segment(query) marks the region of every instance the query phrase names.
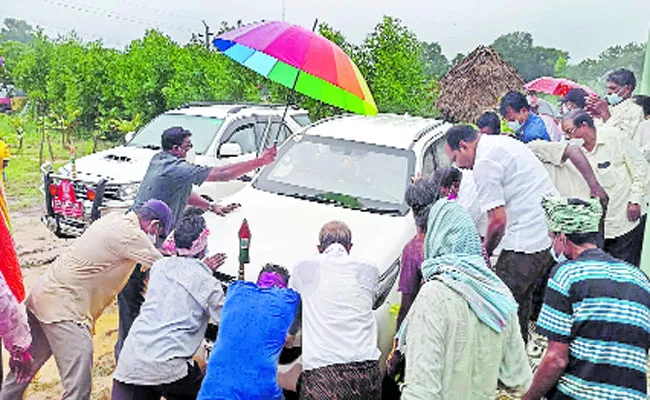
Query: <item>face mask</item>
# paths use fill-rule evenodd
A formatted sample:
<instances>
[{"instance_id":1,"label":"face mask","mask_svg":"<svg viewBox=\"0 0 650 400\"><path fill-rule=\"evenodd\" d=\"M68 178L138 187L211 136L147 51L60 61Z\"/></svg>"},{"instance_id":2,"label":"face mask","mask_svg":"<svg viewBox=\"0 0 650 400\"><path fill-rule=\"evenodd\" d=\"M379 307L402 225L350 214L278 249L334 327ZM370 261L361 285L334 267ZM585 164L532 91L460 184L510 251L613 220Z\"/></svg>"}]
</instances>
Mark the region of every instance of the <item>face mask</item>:
<instances>
[{"instance_id":1,"label":"face mask","mask_svg":"<svg viewBox=\"0 0 650 400\"><path fill-rule=\"evenodd\" d=\"M509 121L508 123L508 127L514 131L517 132L521 127L522 126L520 122L516 120L514 121Z\"/></svg>"},{"instance_id":2,"label":"face mask","mask_svg":"<svg viewBox=\"0 0 650 400\"><path fill-rule=\"evenodd\" d=\"M623 101L624 100L619 94L615 93L611 94L606 95L606 99L609 104L609 105L613 106L617 105Z\"/></svg>"},{"instance_id":3,"label":"face mask","mask_svg":"<svg viewBox=\"0 0 650 400\"><path fill-rule=\"evenodd\" d=\"M558 254L555 249L555 244L553 241L551 248L550 247L550 252L553 258L556 262L557 263L562 262L567 260L563 253Z\"/></svg>"},{"instance_id":4,"label":"face mask","mask_svg":"<svg viewBox=\"0 0 650 400\"><path fill-rule=\"evenodd\" d=\"M194 149L192 148L188 150L186 154L185 160L190 163L194 163L196 157L196 153Z\"/></svg>"},{"instance_id":5,"label":"face mask","mask_svg":"<svg viewBox=\"0 0 650 400\"><path fill-rule=\"evenodd\" d=\"M147 235L150 241L154 244L156 244L157 238L158 236L154 234L148 233Z\"/></svg>"}]
</instances>

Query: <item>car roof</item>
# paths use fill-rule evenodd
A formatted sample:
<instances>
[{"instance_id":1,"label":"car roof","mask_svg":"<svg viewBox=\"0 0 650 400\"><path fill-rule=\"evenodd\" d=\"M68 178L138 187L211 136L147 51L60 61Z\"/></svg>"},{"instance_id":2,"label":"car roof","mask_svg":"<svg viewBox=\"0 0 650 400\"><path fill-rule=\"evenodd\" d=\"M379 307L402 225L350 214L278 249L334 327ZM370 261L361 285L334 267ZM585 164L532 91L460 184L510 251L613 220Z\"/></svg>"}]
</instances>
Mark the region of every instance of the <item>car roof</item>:
<instances>
[{"instance_id":1,"label":"car roof","mask_svg":"<svg viewBox=\"0 0 650 400\"><path fill-rule=\"evenodd\" d=\"M430 133L448 125L442 120L404 115L388 114L380 114L376 116L366 116L347 114L326 119L316 122L306 128L303 134L367 143L402 149L407 149L413 146L414 142L430 137Z\"/></svg>"},{"instance_id":2,"label":"car roof","mask_svg":"<svg viewBox=\"0 0 650 400\"><path fill-rule=\"evenodd\" d=\"M284 112L285 105L267 104L214 104L206 103L204 104L199 103L192 104L167 111L167 113L174 114L180 114L201 116L224 119L231 116L268 115L278 115ZM289 106L288 115L307 114L307 110L293 108Z\"/></svg>"}]
</instances>

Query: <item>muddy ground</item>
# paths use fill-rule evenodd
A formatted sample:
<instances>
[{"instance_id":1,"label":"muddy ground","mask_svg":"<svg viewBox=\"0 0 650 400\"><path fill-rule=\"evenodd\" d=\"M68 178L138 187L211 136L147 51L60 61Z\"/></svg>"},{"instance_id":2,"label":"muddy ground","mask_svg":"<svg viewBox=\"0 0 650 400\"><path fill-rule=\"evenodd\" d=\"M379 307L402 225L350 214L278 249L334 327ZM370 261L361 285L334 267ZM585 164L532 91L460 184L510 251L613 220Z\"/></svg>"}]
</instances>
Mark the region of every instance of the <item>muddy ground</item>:
<instances>
[{"instance_id":1,"label":"muddy ground","mask_svg":"<svg viewBox=\"0 0 650 400\"><path fill-rule=\"evenodd\" d=\"M71 244L70 240L58 239L45 228L40 221L41 211L40 207L34 207L11 213L14 237L24 277L25 286L28 292L44 270L60 253L64 249ZM108 308L97 324L94 339L95 360L93 374L93 384L92 399L96 400L105 399L110 399L111 378L115 365L113 354L113 347L117 337L117 303ZM40 371L30 386L27 393L26 398L35 400L58 399L62 398L63 390L53 357ZM8 357L6 352L3 348L3 361L5 374L8 370L7 361Z\"/></svg>"}]
</instances>

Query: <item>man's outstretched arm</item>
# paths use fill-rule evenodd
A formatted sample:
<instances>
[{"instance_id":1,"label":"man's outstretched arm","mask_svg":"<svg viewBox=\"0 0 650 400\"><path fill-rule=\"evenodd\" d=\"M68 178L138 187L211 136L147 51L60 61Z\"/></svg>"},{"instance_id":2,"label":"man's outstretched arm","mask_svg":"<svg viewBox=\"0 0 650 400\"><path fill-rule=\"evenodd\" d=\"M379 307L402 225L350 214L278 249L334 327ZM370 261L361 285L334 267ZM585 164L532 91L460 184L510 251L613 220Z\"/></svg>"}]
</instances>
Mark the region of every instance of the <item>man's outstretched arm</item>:
<instances>
[{"instance_id":1,"label":"man's outstretched arm","mask_svg":"<svg viewBox=\"0 0 650 400\"><path fill-rule=\"evenodd\" d=\"M277 147L272 147L264 150L260 157L252 160L225 166L212 168L206 180L204 180L210 182L219 181L227 181L238 178L247 173L255 170L269 164L274 161L277 153Z\"/></svg>"},{"instance_id":2,"label":"man's outstretched arm","mask_svg":"<svg viewBox=\"0 0 650 400\"><path fill-rule=\"evenodd\" d=\"M608 195L599 183L587 158L579 147L572 145L567 145L563 156L563 160L569 159L580 173L587 183L590 189L592 197L599 197L603 210L606 210L609 200Z\"/></svg>"}]
</instances>

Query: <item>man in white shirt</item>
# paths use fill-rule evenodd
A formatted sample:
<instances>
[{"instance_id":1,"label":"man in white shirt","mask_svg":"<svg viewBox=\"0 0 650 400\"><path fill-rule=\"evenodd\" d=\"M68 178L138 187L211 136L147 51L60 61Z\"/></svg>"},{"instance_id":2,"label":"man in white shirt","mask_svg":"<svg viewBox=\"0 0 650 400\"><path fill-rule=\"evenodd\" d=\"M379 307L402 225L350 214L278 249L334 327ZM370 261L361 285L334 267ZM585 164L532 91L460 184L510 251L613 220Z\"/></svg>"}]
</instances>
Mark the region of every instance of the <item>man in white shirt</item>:
<instances>
[{"instance_id":1,"label":"man in white shirt","mask_svg":"<svg viewBox=\"0 0 650 400\"><path fill-rule=\"evenodd\" d=\"M643 109L639 105L635 103L631 96L636 86L636 79L633 72L624 68L620 68L610 73L607 77L606 88L607 94L604 99L590 96L586 97L586 109L597 122L596 127L616 128L624 133L627 139L632 139L638 126L644 119Z\"/></svg>"},{"instance_id":2,"label":"man in white shirt","mask_svg":"<svg viewBox=\"0 0 650 400\"><path fill-rule=\"evenodd\" d=\"M368 399L379 399L381 394L381 381L379 363L380 352L377 346L377 327L373 312L373 305L379 278L379 270L373 263L357 259L349 254L352 245L350 229L343 223L334 221L323 226L320 232L318 249L320 254L297 264L291 276L290 286L300 294L302 302L303 371L299 385L300 399L335 399L339 400Z\"/></svg>"},{"instance_id":3,"label":"man in white shirt","mask_svg":"<svg viewBox=\"0 0 650 400\"><path fill-rule=\"evenodd\" d=\"M541 306L546 280L555 262L549 250L551 246L541 202L543 197L557 195L557 191L543 165L525 145L515 139L504 136L481 135L469 125L457 125L447 132L445 150L450 158L459 167L473 169L481 212L488 212L488 224L484 242L487 253L490 257L500 243L503 248L495 266L497 274L511 290L519 306L518 313L523 340L528 341L528 320L534 319Z\"/></svg>"}]
</instances>

